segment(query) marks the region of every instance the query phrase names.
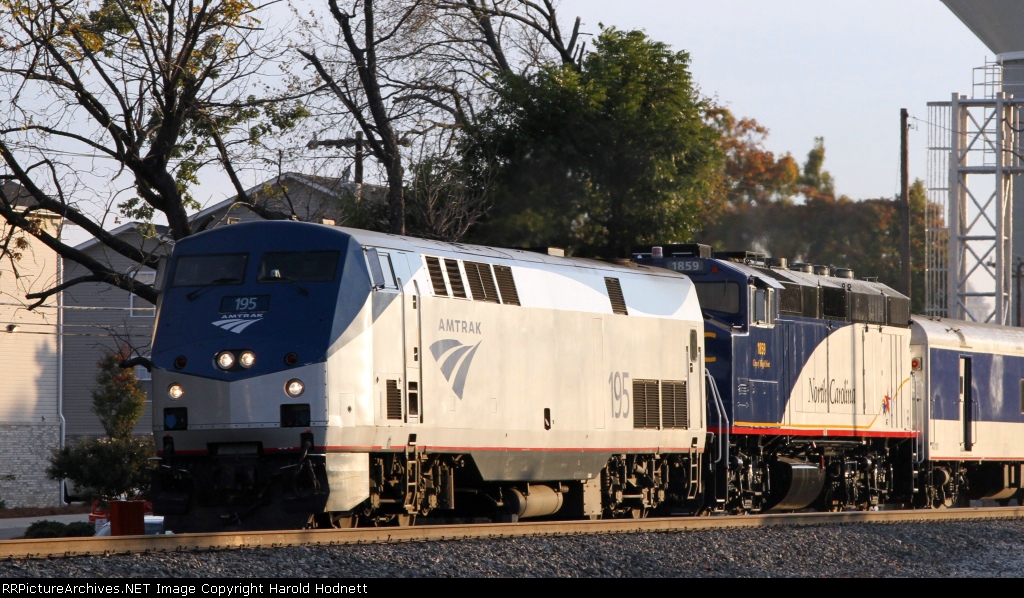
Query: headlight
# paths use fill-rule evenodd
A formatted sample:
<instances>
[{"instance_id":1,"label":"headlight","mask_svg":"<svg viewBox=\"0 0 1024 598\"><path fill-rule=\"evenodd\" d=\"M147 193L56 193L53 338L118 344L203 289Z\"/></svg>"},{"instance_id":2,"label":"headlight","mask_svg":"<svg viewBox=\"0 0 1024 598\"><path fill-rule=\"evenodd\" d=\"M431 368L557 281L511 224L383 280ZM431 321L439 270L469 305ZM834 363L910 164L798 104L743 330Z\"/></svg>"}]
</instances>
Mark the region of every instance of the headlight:
<instances>
[{"instance_id":1,"label":"headlight","mask_svg":"<svg viewBox=\"0 0 1024 598\"><path fill-rule=\"evenodd\" d=\"M242 367L246 368L250 368L254 364L255 358L255 354L251 351L243 351L239 358L239 363Z\"/></svg>"},{"instance_id":2,"label":"headlight","mask_svg":"<svg viewBox=\"0 0 1024 598\"><path fill-rule=\"evenodd\" d=\"M296 379L291 379L286 383L285 388L286 393L293 398L298 397L304 392L304 384L300 380Z\"/></svg>"},{"instance_id":3,"label":"headlight","mask_svg":"<svg viewBox=\"0 0 1024 598\"><path fill-rule=\"evenodd\" d=\"M180 384L174 383L169 386L167 391L168 395L171 400L176 400L180 399L183 395L183 389Z\"/></svg>"},{"instance_id":4,"label":"headlight","mask_svg":"<svg viewBox=\"0 0 1024 598\"><path fill-rule=\"evenodd\" d=\"M219 367L224 370L228 370L234 365L235 361L235 357L231 352L227 351L223 351L217 355L216 360Z\"/></svg>"}]
</instances>

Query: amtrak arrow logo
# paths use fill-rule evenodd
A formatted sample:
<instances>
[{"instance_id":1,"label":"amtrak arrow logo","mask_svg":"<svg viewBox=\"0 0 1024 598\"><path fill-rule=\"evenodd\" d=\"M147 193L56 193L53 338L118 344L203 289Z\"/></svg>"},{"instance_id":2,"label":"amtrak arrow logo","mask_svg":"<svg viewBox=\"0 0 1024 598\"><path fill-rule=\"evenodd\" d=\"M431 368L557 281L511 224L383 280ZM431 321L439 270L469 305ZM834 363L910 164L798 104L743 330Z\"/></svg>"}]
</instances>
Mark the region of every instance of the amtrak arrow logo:
<instances>
[{"instance_id":1,"label":"amtrak arrow logo","mask_svg":"<svg viewBox=\"0 0 1024 598\"><path fill-rule=\"evenodd\" d=\"M463 399L463 393L469 368L480 342L472 346L463 344L459 341L454 339L443 339L432 344L429 349L437 362L441 363L441 370L446 379L451 383L453 390L459 399Z\"/></svg>"},{"instance_id":2,"label":"amtrak arrow logo","mask_svg":"<svg viewBox=\"0 0 1024 598\"><path fill-rule=\"evenodd\" d=\"M212 322L212 324L224 330L236 333L240 333L250 325L260 321L260 319L238 318L227 318Z\"/></svg>"}]
</instances>

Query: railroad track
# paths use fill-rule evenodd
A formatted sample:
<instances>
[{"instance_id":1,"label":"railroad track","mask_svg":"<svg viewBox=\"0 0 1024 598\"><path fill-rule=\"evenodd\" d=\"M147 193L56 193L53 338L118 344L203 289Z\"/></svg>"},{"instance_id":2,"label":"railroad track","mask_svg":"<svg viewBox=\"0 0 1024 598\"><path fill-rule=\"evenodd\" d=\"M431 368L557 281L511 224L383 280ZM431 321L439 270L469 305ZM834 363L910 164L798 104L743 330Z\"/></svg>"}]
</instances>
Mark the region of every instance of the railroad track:
<instances>
[{"instance_id":1,"label":"railroad track","mask_svg":"<svg viewBox=\"0 0 1024 598\"><path fill-rule=\"evenodd\" d=\"M764 515L654 518L559 522L528 522L493 524L443 525L423 525L407 527L376 527L345 529L290 530L253 532L227 532L134 536L0 540L0 559L56 558L97 555L209 551L254 548L345 545L507 538L529 536L561 536L594 534L673 532L733 528L883 523L903 523L1024 518L1024 507L979 507L935 510L900 510L861 512L768 514Z\"/></svg>"}]
</instances>

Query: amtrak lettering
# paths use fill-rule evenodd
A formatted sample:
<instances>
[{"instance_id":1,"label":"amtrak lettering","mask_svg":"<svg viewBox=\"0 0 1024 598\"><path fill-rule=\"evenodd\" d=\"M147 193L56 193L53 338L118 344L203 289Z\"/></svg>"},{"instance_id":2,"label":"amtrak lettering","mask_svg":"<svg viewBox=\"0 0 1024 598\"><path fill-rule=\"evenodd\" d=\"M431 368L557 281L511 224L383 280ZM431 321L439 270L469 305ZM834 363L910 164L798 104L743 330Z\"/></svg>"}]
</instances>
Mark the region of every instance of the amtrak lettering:
<instances>
[{"instance_id":1,"label":"amtrak lettering","mask_svg":"<svg viewBox=\"0 0 1024 598\"><path fill-rule=\"evenodd\" d=\"M461 320L445 319L441 319L438 330L444 332L459 332L481 335L481 324L479 321L475 322Z\"/></svg>"},{"instance_id":2,"label":"amtrak lettering","mask_svg":"<svg viewBox=\"0 0 1024 598\"><path fill-rule=\"evenodd\" d=\"M838 387L835 380L831 380L827 382L823 381L820 386L815 386L815 382L813 378L809 378L810 392L810 402L815 403L839 405L855 404L855 389L850 387L848 381L844 381L842 387Z\"/></svg>"}]
</instances>

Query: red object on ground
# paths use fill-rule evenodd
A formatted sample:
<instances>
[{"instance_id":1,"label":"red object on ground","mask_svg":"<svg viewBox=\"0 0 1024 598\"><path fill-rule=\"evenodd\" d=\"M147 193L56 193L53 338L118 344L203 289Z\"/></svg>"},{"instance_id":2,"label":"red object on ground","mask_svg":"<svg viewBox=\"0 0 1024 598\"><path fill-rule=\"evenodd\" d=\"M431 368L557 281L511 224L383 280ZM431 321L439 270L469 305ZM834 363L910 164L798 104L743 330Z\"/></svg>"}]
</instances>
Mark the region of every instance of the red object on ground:
<instances>
[{"instance_id":1,"label":"red object on ground","mask_svg":"<svg viewBox=\"0 0 1024 598\"><path fill-rule=\"evenodd\" d=\"M110 526L111 536L145 535L144 515L145 507L145 501L127 501L110 501Z\"/></svg>"},{"instance_id":2,"label":"red object on ground","mask_svg":"<svg viewBox=\"0 0 1024 598\"><path fill-rule=\"evenodd\" d=\"M111 520L111 515L108 511L102 507L99 500L94 500L92 504L92 508L88 519L89 523L94 524L101 519L109 521ZM144 515L152 514L153 509L151 501L144 501ZM137 498L132 502L138 502Z\"/></svg>"}]
</instances>

